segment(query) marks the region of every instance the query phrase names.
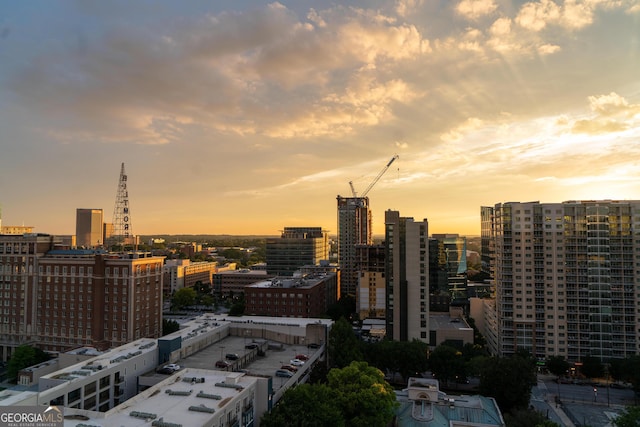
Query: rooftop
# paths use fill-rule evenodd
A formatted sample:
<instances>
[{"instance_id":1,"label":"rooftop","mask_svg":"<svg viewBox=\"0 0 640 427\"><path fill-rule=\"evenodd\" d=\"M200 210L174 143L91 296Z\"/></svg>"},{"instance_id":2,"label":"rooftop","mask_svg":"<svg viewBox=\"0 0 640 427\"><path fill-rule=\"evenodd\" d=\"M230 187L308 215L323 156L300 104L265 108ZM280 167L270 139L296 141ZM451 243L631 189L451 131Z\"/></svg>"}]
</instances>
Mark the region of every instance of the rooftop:
<instances>
[{"instance_id":1,"label":"rooftop","mask_svg":"<svg viewBox=\"0 0 640 427\"><path fill-rule=\"evenodd\" d=\"M430 325L430 330L468 330L472 329L466 322L463 318L457 317L453 317L447 313L448 314L435 314L431 313L429 317Z\"/></svg>"},{"instance_id":2,"label":"rooftop","mask_svg":"<svg viewBox=\"0 0 640 427\"><path fill-rule=\"evenodd\" d=\"M315 273L305 275L302 277L276 277L268 280L264 280L247 286L249 287L256 288L310 288L325 280L329 274L334 274L332 273Z\"/></svg>"},{"instance_id":3,"label":"rooftop","mask_svg":"<svg viewBox=\"0 0 640 427\"><path fill-rule=\"evenodd\" d=\"M227 404L243 390L255 384L257 378L243 375L243 373L187 368L168 377L160 383L146 390L104 414L65 408L65 415L76 413L84 415L83 419L72 420L66 419L64 423L65 427L76 427L82 425L111 425L115 426L136 425L149 425L148 422L161 420L172 425L193 426L206 425L214 414Z\"/></svg>"}]
</instances>

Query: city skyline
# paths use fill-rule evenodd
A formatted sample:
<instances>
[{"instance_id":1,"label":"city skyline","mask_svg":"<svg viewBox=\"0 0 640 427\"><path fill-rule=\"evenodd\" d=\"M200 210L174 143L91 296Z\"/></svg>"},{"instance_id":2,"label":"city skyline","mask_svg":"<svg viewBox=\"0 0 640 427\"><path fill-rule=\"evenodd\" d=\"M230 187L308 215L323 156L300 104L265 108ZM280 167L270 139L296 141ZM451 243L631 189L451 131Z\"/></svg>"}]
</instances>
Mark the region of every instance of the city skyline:
<instances>
[{"instance_id":1,"label":"city skyline","mask_svg":"<svg viewBox=\"0 0 640 427\"><path fill-rule=\"evenodd\" d=\"M383 234L385 210L399 211L417 221L428 218L430 233L480 234L480 207L513 200L631 200L639 198L640 116L640 5L633 1L522 1L465 0L450 2L412 0L323 2L309 0L272 2L229 1L176 3L170 2L20 2L5 5L0 23L0 151L0 205L3 225L27 225L42 233L73 234L77 208L102 209L109 223L116 199L120 163L126 163L133 234L247 234L276 235L286 226L320 226L331 234L337 233L336 196L351 197L350 181L360 193L371 183L393 155L400 155L369 193L374 235Z\"/></svg>"}]
</instances>

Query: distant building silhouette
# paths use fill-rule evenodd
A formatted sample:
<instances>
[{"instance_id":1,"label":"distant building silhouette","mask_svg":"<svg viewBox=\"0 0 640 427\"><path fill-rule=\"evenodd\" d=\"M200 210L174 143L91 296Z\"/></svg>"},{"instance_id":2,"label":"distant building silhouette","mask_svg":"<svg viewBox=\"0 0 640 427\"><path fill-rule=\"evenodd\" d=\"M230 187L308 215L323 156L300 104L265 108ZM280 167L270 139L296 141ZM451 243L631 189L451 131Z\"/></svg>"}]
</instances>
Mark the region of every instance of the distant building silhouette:
<instances>
[{"instance_id":1,"label":"distant building silhouette","mask_svg":"<svg viewBox=\"0 0 640 427\"><path fill-rule=\"evenodd\" d=\"M104 236L103 209L84 209L80 208L76 210L76 243L78 247L89 248L102 247L104 244Z\"/></svg>"},{"instance_id":2,"label":"distant building silhouette","mask_svg":"<svg viewBox=\"0 0 640 427\"><path fill-rule=\"evenodd\" d=\"M291 276L303 266L310 265L318 265L321 261L328 260L329 256L329 246L327 233L320 227L285 227L279 238L275 237L267 238L266 243L266 254L267 274L282 276Z\"/></svg>"}]
</instances>

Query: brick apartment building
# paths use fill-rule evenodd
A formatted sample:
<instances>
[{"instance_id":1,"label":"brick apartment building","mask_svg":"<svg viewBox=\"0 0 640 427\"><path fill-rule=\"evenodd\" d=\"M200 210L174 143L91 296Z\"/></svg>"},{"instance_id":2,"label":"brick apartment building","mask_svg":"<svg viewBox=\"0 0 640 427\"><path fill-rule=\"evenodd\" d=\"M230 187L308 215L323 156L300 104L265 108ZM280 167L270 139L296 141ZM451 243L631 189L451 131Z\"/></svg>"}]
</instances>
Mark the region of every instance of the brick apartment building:
<instances>
[{"instance_id":1,"label":"brick apartment building","mask_svg":"<svg viewBox=\"0 0 640 427\"><path fill-rule=\"evenodd\" d=\"M57 352L87 345L101 349L121 345L142 337L159 337L162 331L162 271L163 257L156 257L146 253L109 253L99 250L78 250L60 249L60 239L46 234L27 234L23 235L0 235L0 287L2 294L2 304L0 312L0 356L3 361L9 358L14 348L24 344L35 345L46 351Z\"/></svg>"}]
</instances>

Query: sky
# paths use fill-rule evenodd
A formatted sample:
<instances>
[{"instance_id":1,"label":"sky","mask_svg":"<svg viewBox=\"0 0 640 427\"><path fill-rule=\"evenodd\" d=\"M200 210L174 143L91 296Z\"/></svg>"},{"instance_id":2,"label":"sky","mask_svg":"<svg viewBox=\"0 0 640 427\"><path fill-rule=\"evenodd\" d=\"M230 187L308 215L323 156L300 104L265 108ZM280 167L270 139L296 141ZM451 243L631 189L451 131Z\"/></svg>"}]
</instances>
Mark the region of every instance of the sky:
<instances>
[{"instance_id":1,"label":"sky","mask_svg":"<svg viewBox=\"0 0 640 427\"><path fill-rule=\"evenodd\" d=\"M125 163L133 234L279 234L284 227L315 226L337 233L336 197L360 194L384 172L369 192L374 234L384 233L384 211L391 209L420 221L428 219L430 233L480 234L480 207L510 201L556 202L586 199L640 199L640 2L636 0L514 1L510 0L284 1L61 1L35 0L0 4L0 201L3 225L27 225L44 234L74 234L76 208L103 209L105 222L112 221L121 164ZM399 158L385 171L386 164L396 154Z\"/></svg>"}]
</instances>

